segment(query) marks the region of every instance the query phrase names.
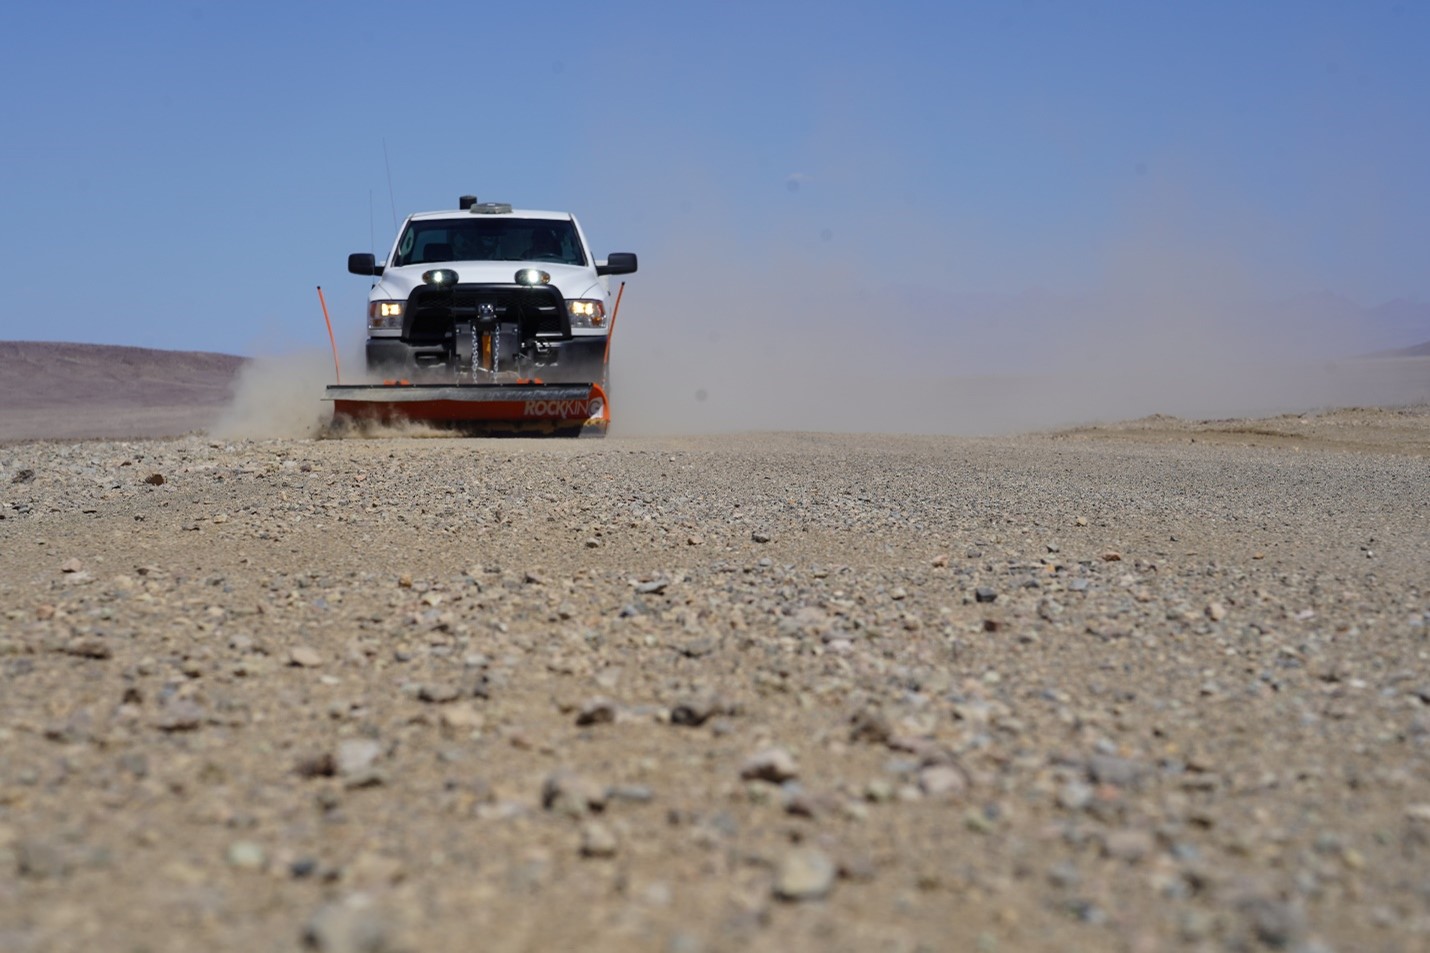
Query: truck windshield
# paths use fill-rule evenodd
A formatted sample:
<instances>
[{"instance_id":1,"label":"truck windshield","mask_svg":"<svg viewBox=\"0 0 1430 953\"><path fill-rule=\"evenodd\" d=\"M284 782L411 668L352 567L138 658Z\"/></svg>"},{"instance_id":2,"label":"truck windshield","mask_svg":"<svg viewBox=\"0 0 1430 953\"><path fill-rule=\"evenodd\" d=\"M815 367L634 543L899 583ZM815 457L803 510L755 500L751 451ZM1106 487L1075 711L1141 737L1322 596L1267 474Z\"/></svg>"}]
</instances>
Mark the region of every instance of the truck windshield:
<instances>
[{"instance_id":1,"label":"truck windshield","mask_svg":"<svg viewBox=\"0 0 1430 953\"><path fill-rule=\"evenodd\" d=\"M582 266L587 262L576 230L572 221L473 215L457 219L431 219L410 222L399 241L393 266L458 261L533 261L561 263Z\"/></svg>"}]
</instances>

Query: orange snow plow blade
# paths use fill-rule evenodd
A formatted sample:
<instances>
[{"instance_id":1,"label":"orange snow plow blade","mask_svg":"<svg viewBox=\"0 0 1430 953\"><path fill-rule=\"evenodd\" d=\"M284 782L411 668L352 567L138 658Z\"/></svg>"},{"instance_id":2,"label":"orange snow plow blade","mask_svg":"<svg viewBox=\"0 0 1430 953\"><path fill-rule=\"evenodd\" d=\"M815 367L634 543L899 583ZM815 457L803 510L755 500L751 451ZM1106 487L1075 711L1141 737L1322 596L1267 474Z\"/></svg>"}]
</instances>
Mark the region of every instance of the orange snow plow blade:
<instances>
[{"instance_id":1,"label":"orange snow plow blade","mask_svg":"<svg viewBox=\"0 0 1430 953\"><path fill-rule=\"evenodd\" d=\"M344 420L359 423L370 421L385 424L411 422L476 433L604 435L610 420L609 403L601 386L593 383L543 383L539 382L472 384L390 382L381 384L327 386L325 399L334 401L334 421Z\"/></svg>"}]
</instances>

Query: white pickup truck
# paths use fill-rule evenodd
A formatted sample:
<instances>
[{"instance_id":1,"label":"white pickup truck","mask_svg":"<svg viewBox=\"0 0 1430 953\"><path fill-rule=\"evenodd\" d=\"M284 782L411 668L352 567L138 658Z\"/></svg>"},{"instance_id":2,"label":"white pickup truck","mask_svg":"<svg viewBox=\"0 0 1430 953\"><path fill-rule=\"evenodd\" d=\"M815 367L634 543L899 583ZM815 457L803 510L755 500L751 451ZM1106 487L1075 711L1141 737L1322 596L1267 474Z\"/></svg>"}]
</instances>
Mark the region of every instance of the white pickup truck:
<instances>
[{"instance_id":1,"label":"white pickup truck","mask_svg":"<svg viewBox=\"0 0 1430 953\"><path fill-rule=\"evenodd\" d=\"M407 217L384 263L368 252L349 255L348 271L378 278L368 297L366 354L369 368L377 376L422 381L493 383L535 378L551 382L606 382L607 339L614 306L609 276L636 272L636 254L614 252L601 261L594 257L577 219L569 213L514 209L508 203L478 202L474 196L462 196L457 210L417 213Z\"/></svg>"}]
</instances>

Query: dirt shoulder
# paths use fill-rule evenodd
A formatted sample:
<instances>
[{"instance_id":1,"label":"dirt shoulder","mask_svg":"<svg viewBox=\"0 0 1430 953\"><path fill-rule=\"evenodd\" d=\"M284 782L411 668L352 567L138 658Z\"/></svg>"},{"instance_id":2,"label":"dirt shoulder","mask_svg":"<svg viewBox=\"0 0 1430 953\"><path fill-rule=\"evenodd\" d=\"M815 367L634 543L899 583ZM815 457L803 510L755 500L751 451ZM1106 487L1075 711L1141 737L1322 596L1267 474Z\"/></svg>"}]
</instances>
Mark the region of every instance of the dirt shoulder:
<instances>
[{"instance_id":1,"label":"dirt shoulder","mask_svg":"<svg viewBox=\"0 0 1430 953\"><path fill-rule=\"evenodd\" d=\"M1114 441L1148 443L1200 442L1231 446L1275 447L1292 451L1325 450L1393 454L1417 457L1430 457L1430 404L1403 408L1351 408L1263 418L1243 418L1208 420L1188 420L1160 415L1119 423L1074 428L1050 434L1052 439L1071 441Z\"/></svg>"}]
</instances>

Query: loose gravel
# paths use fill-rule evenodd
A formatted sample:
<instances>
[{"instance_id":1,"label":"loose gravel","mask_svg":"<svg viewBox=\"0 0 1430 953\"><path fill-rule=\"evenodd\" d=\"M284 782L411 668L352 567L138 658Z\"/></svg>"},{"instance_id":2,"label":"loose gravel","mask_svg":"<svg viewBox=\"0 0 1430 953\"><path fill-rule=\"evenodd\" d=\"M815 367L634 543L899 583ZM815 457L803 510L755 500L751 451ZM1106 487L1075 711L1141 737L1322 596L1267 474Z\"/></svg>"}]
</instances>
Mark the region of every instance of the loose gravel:
<instances>
[{"instance_id":1,"label":"loose gravel","mask_svg":"<svg viewBox=\"0 0 1430 953\"><path fill-rule=\"evenodd\" d=\"M25 443L0 447L0 949L425 951L463 948L623 950L1423 950L1430 941L1430 415L1425 409L1205 425L1162 419L1113 428L995 440L797 434L563 442L418 439Z\"/></svg>"}]
</instances>

